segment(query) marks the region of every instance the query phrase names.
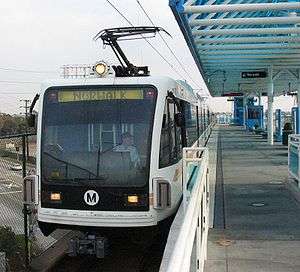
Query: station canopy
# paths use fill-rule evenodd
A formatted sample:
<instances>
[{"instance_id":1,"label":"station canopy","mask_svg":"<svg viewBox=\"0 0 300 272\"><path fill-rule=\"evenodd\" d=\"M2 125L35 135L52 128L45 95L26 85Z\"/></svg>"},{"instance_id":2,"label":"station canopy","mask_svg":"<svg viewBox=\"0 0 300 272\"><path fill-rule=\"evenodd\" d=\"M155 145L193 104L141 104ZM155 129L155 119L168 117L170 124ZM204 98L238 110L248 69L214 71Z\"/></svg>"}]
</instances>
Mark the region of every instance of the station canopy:
<instances>
[{"instance_id":1,"label":"station canopy","mask_svg":"<svg viewBox=\"0 0 300 272\"><path fill-rule=\"evenodd\" d=\"M170 0L169 4L185 38L191 52L212 96L235 96L244 94L263 95L267 94L271 82L273 81L273 91L275 95L296 92L300 85L300 0L294 1L272 0L207 0Z\"/></svg>"}]
</instances>

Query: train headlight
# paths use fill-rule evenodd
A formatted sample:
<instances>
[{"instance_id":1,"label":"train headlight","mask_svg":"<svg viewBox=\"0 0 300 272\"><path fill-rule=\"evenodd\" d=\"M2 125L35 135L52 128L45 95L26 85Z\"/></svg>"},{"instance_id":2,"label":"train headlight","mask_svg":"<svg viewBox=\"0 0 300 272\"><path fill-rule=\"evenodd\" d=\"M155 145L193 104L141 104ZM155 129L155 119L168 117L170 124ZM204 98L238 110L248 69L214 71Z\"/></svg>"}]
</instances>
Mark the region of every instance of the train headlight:
<instances>
[{"instance_id":1,"label":"train headlight","mask_svg":"<svg viewBox=\"0 0 300 272\"><path fill-rule=\"evenodd\" d=\"M127 207L143 207L148 205L148 194L127 194L125 195L124 196L124 205Z\"/></svg>"},{"instance_id":2,"label":"train headlight","mask_svg":"<svg viewBox=\"0 0 300 272\"><path fill-rule=\"evenodd\" d=\"M57 192L51 192L50 195L50 200L53 201L61 201L61 193Z\"/></svg>"},{"instance_id":3,"label":"train headlight","mask_svg":"<svg viewBox=\"0 0 300 272\"><path fill-rule=\"evenodd\" d=\"M109 71L109 67L106 63L101 61L101 62L96 63L94 66L94 70L98 76L103 77L107 75Z\"/></svg>"},{"instance_id":4,"label":"train headlight","mask_svg":"<svg viewBox=\"0 0 300 272\"><path fill-rule=\"evenodd\" d=\"M135 204L137 204L139 201L139 199L137 195L128 195L127 198L128 203Z\"/></svg>"}]
</instances>

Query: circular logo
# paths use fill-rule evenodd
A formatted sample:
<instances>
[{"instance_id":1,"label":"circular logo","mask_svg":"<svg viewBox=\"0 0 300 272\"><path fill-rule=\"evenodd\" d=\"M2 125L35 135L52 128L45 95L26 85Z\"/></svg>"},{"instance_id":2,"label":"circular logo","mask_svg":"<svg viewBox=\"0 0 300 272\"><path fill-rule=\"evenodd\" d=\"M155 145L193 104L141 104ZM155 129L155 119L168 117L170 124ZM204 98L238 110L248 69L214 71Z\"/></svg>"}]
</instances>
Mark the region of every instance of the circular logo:
<instances>
[{"instance_id":1,"label":"circular logo","mask_svg":"<svg viewBox=\"0 0 300 272\"><path fill-rule=\"evenodd\" d=\"M91 206L92 206L96 205L99 201L99 196L97 192L93 190L88 190L84 195L84 199L85 203Z\"/></svg>"}]
</instances>

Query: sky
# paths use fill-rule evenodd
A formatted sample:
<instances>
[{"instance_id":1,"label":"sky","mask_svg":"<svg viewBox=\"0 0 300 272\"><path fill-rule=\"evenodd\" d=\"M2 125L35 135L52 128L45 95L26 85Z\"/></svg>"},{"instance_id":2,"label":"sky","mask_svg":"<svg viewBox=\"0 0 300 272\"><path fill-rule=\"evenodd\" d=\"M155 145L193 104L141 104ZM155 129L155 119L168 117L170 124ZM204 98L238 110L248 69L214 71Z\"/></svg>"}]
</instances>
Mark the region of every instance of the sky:
<instances>
[{"instance_id":1,"label":"sky","mask_svg":"<svg viewBox=\"0 0 300 272\"><path fill-rule=\"evenodd\" d=\"M105 28L129 26L127 22L112 8L106 0L91 0L87 1L77 0L12 0L2 1L0 12L0 42L1 46L0 55L0 112L19 114L22 110L20 99L33 99L34 95L39 92L41 82L46 79L60 77L60 66L68 64L92 64L99 60L105 60L112 63L117 63L116 59L109 48L103 48L102 42L93 42L93 37L101 30ZM123 43L124 49L134 64L141 65L148 65L152 75L162 75L169 76L175 79L185 79L194 89L201 89L204 94L208 91L190 53L175 19L168 5L168 0L139 0L155 24L164 28L170 33L172 37L162 34L169 45L184 65L184 71L179 65L159 36L150 40L154 47L172 64L171 68L144 40L132 41ZM109 0L135 25L151 25L147 18L138 5L136 0ZM223 98L210 99L208 103L214 111L231 111L231 104ZM291 106L284 100L286 105Z\"/></svg>"}]
</instances>

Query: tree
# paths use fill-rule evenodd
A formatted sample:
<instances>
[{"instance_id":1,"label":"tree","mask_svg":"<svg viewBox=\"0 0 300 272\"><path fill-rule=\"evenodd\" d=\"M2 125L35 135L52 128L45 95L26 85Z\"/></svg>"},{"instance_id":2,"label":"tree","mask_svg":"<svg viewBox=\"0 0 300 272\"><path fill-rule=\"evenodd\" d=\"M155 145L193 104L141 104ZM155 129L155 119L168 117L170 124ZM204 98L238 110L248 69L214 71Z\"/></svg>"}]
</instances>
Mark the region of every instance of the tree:
<instances>
[{"instance_id":1,"label":"tree","mask_svg":"<svg viewBox=\"0 0 300 272\"><path fill-rule=\"evenodd\" d=\"M26 132L26 121L24 117L17 115L13 115L13 116L8 114L0 113L0 135L9 135L13 134L22 133Z\"/></svg>"},{"instance_id":2,"label":"tree","mask_svg":"<svg viewBox=\"0 0 300 272\"><path fill-rule=\"evenodd\" d=\"M11 227L1 226L0 227L0 251L5 251L8 256L12 256L14 254L18 247L16 236L14 232L12 231Z\"/></svg>"}]
</instances>

